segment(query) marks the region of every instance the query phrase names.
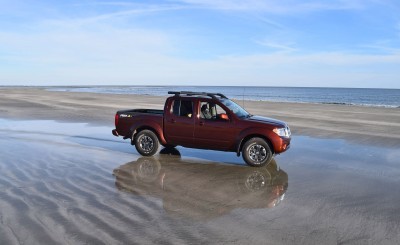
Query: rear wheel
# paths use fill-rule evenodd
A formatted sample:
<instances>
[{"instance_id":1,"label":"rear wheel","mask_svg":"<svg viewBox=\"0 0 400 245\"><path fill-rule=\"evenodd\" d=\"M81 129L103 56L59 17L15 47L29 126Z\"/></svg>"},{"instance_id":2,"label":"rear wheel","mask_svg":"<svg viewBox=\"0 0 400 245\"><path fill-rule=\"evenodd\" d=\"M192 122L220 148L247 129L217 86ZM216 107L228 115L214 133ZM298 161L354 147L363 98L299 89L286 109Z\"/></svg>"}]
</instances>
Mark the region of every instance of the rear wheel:
<instances>
[{"instance_id":1,"label":"rear wheel","mask_svg":"<svg viewBox=\"0 0 400 245\"><path fill-rule=\"evenodd\" d=\"M261 138L256 137L250 139L246 142L245 143L242 150L243 158L246 163L251 166L257 167L261 167L266 165L270 163L272 159L273 155L271 149L269 145L265 140Z\"/></svg>"},{"instance_id":2,"label":"rear wheel","mask_svg":"<svg viewBox=\"0 0 400 245\"><path fill-rule=\"evenodd\" d=\"M156 181L161 169L161 165L160 162L156 159L152 157L142 157L137 160L136 164L138 177L141 181L148 183L150 183Z\"/></svg>"},{"instance_id":3,"label":"rear wheel","mask_svg":"<svg viewBox=\"0 0 400 245\"><path fill-rule=\"evenodd\" d=\"M141 155L146 156L150 156L154 155L157 151L159 147L159 141L156 135L153 131L149 130L142 130L136 135L135 140L135 146L137 150Z\"/></svg>"}]
</instances>

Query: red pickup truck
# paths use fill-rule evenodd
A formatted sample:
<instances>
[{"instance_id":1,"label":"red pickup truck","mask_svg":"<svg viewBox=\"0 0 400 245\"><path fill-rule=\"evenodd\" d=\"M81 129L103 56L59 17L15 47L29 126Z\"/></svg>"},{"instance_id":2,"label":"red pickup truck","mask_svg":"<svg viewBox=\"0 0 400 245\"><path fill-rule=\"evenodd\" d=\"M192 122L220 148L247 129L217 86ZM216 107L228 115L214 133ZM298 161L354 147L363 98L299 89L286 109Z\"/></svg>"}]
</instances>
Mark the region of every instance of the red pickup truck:
<instances>
[{"instance_id":1,"label":"red pickup truck","mask_svg":"<svg viewBox=\"0 0 400 245\"><path fill-rule=\"evenodd\" d=\"M167 92L173 95L166 100L164 110L144 109L123 110L116 113L115 118L116 129L112 130L113 135L131 139L131 144L135 146L138 152L144 156L150 156L156 154L160 144L166 147L174 147L179 145L184 147L236 152L239 157L241 152L244 160L248 165L259 167L270 163L274 154L278 154L287 150L290 146L291 134L289 127L286 123L275 119L251 115L241 107L221 93L191 92L184 91L178 92Z\"/></svg>"}]
</instances>

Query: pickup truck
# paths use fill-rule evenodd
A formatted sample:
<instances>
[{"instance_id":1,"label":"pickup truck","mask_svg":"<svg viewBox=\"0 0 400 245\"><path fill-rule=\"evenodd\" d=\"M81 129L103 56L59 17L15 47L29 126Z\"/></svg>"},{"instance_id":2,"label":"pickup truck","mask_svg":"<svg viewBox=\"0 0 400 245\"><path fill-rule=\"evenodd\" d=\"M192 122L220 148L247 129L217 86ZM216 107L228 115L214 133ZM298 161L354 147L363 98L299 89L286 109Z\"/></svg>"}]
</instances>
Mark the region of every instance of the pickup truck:
<instances>
[{"instance_id":1,"label":"pickup truck","mask_svg":"<svg viewBox=\"0 0 400 245\"><path fill-rule=\"evenodd\" d=\"M250 166L261 167L270 163L274 155L284 152L290 147L291 133L289 127L285 122L270 118L252 115L221 93L194 92L182 91L178 92L170 91L171 96L166 99L164 110L146 109L120 110L115 114L115 128L111 133L116 136L121 136L125 139L129 139L139 153L144 156L151 156L157 153L160 144L166 148L180 146L191 148L236 152L238 157L242 153L244 161Z\"/></svg>"}]
</instances>

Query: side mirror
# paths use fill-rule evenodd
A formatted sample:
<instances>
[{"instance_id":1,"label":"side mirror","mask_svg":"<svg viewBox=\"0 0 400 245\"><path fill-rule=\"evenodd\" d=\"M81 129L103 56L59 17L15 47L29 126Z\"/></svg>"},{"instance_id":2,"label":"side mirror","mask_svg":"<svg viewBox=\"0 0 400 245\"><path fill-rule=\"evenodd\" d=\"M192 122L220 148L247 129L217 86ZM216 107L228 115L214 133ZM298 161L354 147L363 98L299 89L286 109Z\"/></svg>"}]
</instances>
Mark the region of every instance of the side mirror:
<instances>
[{"instance_id":1,"label":"side mirror","mask_svg":"<svg viewBox=\"0 0 400 245\"><path fill-rule=\"evenodd\" d=\"M221 114L220 115L219 113L218 118L225 121L229 121L229 118L227 114L223 113Z\"/></svg>"}]
</instances>

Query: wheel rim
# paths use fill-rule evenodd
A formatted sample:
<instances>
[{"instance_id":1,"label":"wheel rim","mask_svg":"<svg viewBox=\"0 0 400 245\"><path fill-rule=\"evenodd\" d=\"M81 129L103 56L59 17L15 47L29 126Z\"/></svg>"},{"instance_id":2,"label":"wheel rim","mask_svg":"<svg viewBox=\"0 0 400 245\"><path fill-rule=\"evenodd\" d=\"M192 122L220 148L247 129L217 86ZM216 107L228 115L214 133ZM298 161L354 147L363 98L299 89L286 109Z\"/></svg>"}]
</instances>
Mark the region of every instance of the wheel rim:
<instances>
[{"instance_id":1,"label":"wheel rim","mask_svg":"<svg viewBox=\"0 0 400 245\"><path fill-rule=\"evenodd\" d=\"M141 180L145 182L149 182L153 181L157 178L160 168L159 164L154 160L153 159L151 160L144 160L144 161L140 163L138 170L138 175Z\"/></svg>"},{"instance_id":2,"label":"wheel rim","mask_svg":"<svg viewBox=\"0 0 400 245\"><path fill-rule=\"evenodd\" d=\"M248 190L253 191L257 191L265 187L267 183L265 176L261 173L257 171L254 171L253 173L249 175L245 182L245 186L246 186Z\"/></svg>"},{"instance_id":3,"label":"wheel rim","mask_svg":"<svg viewBox=\"0 0 400 245\"><path fill-rule=\"evenodd\" d=\"M260 163L264 161L267 157L267 152L265 147L261 145L257 144L255 144L250 147L248 153L249 151L249 156L251 160L255 163Z\"/></svg>"},{"instance_id":4,"label":"wheel rim","mask_svg":"<svg viewBox=\"0 0 400 245\"><path fill-rule=\"evenodd\" d=\"M141 137L139 141L140 147L142 149L147 152L152 150L154 146L154 142L152 138L148 136L145 135Z\"/></svg>"}]
</instances>

